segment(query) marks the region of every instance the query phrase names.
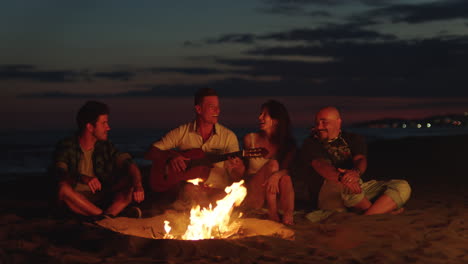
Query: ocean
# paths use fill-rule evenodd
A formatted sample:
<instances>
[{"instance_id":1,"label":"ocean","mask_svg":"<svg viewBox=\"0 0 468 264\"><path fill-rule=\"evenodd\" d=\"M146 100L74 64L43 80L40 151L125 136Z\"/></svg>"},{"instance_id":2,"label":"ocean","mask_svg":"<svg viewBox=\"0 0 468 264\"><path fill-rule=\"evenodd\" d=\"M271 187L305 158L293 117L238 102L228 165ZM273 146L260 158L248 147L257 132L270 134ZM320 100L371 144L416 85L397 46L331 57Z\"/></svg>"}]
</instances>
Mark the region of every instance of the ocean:
<instances>
[{"instance_id":1,"label":"ocean","mask_svg":"<svg viewBox=\"0 0 468 264\"><path fill-rule=\"evenodd\" d=\"M0 131L0 145L3 151L0 154L0 181L9 180L22 174L37 174L44 173L51 162L53 150L56 143L60 139L73 134L73 131L61 130L48 131L46 130L39 130L37 131ZM149 164L149 162L142 159L144 152L148 149L152 142L156 141L168 131L166 130L122 130L114 129L109 132L109 136L112 142L122 151L129 152L135 159L138 164L143 165ZM392 128L349 128L345 130L348 130L365 136L368 142L384 139L395 139L407 137L434 136L443 136L464 134L468 134L468 128L432 128L414 129ZM310 129L306 128L295 128L293 133L299 146L310 133ZM250 129L233 129L240 140L245 134L257 130L254 128Z\"/></svg>"}]
</instances>

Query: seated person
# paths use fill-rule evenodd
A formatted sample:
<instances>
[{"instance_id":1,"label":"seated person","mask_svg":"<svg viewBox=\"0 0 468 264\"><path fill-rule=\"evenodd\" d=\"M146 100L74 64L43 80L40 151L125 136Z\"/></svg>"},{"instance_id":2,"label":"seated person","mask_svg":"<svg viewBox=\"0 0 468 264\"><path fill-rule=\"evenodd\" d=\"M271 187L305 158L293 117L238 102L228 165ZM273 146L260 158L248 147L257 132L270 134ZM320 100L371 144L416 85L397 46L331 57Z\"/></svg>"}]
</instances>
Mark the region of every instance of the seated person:
<instances>
[{"instance_id":1,"label":"seated person","mask_svg":"<svg viewBox=\"0 0 468 264\"><path fill-rule=\"evenodd\" d=\"M128 153L119 152L108 139L108 133L110 129L108 121L109 115L109 107L101 102L87 101L80 109L76 117L78 128L77 133L73 136L62 140L57 144L54 155L53 171L58 182L58 199L66 205L74 213L85 216L116 216L133 201L138 202L144 201L144 192L141 181L141 174L138 167L132 160ZM137 208L137 213L142 214Z\"/></svg>"},{"instance_id":2,"label":"seated person","mask_svg":"<svg viewBox=\"0 0 468 264\"><path fill-rule=\"evenodd\" d=\"M187 169L187 162L190 158L184 156L179 152L194 149L201 149L204 153L219 154L224 154L239 151L238 141L236 135L229 129L218 123L220 111L218 95L215 90L209 88L205 88L197 91L195 95L195 107L196 119L178 127L169 132L160 140L153 143L150 149L145 155L145 159L153 160L153 166L149 181L153 191L158 191L163 193L179 195L180 201L185 201L188 206L198 204L205 206L221 198L225 195L224 188L241 179L245 169L241 160L237 157L215 163L210 167L203 166L207 170L200 170L206 172L206 181L201 185L197 186L183 182L166 189L160 187L166 183L159 179L155 179L153 171L156 162L163 157L171 150L175 149L178 151L172 151L167 162L167 170L187 173L192 169ZM172 177L168 173L167 177Z\"/></svg>"},{"instance_id":3,"label":"seated person","mask_svg":"<svg viewBox=\"0 0 468 264\"><path fill-rule=\"evenodd\" d=\"M403 211L403 206L410 197L411 189L407 181L402 180L378 181L374 180L363 182L361 177L367 168L367 147L362 137L354 134L341 131L341 120L339 111L333 107L325 107L316 114L315 121L315 134L305 140L301 150L301 159L314 169L323 179L323 184L319 192L318 203L319 209L340 211L350 208L362 212L367 215L389 213L399 213Z\"/></svg>"},{"instance_id":4,"label":"seated person","mask_svg":"<svg viewBox=\"0 0 468 264\"><path fill-rule=\"evenodd\" d=\"M293 224L294 198L294 191L290 175L288 169L292 161L295 150L295 143L291 133L290 119L286 108L281 103L271 100L262 105L259 118L260 128L259 132L247 134L244 138L244 148L257 148L262 147L268 150L268 155L264 157L249 158L247 162L247 196L245 202L246 207L256 209L262 208L266 199L268 210L269 219L280 222L278 212L278 197L280 202L279 206L283 211L283 215L282 222L286 224Z\"/></svg>"}]
</instances>

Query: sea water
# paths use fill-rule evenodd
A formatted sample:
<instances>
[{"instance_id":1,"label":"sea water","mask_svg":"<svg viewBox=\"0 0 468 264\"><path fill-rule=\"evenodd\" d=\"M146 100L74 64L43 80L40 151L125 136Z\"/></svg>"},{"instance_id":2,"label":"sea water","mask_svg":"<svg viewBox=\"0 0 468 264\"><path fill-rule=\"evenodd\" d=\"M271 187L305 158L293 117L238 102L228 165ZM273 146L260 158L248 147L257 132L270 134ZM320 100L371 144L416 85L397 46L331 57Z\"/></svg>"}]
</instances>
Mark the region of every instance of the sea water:
<instances>
[{"instance_id":1,"label":"sea water","mask_svg":"<svg viewBox=\"0 0 468 264\"><path fill-rule=\"evenodd\" d=\"M55 145L60 139L72 135L75 131L59 130L39 130L35 131L0 131L0 145L2 150L0 153L0 181L5 180L9 180L16 175L40 173L44 173L52 161L52 157ZM121 151L129 152L134 158L138 164L143 165L150 163L142 158L153 142L161 138L168 130L142 129L135 130L123 129L114 129L109 132L109 138L117 147ZM395 139L407 137L432 136L443 136L463 134L468 134L468 128L441 128L419 129L385 128L347 128L346 130L360 134L366 137L368 142L384 139ZM303 140L310 135L310 128L297 128L293 131L297 144L300 146ZM238 137L240 142L244 135L257 130L256 128L245 128L243 129L232 129Z\"/></svg>"}]
</instances>

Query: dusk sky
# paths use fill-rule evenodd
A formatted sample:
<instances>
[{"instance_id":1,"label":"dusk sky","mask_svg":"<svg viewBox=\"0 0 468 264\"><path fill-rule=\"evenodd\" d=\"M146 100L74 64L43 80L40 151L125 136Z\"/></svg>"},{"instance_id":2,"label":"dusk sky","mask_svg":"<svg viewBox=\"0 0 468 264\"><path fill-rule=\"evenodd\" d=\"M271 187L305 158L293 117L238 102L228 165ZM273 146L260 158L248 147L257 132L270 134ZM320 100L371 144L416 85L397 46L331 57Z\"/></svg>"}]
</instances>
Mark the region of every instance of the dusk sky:
<instances>
[{"instance_id":1,"label":"dusk sky","mask_svg":"<svg viewBox=\"0 0 468 264\"><path fill-rule=\"evenodd\" d=\"M346 123L375 119L400 117L415 118L439 114L468 112L468 1L460 0L277 0L197 1L192 0L148 1L58 1L15 0L2 3L0 10L0 89L2 100L0 107L0 129L42 129L73 128L76 110L87 100L94 99L108 103L111 108L111 125L115 128L171 128L193 118L193 94L199 87L212 87L218 91L221 101L221 122L229 127L250 127L255 126L261 103L269 99L277 99L287 106L296 127L312 126L314 113L322 106L335 105L341 109Z\"/></svg>"}]
</instances>

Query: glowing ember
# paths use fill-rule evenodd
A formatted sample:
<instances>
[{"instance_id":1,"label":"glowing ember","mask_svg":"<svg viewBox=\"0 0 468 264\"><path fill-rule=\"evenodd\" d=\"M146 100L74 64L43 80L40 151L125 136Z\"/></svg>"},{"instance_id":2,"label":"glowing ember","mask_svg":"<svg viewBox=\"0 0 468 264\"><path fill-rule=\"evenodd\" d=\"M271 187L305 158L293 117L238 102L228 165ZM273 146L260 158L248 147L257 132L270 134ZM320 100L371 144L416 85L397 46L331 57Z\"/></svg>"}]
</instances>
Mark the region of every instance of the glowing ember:
<instances>
[{"instance_id":1,"label":"glowing ember","mask_svg":"<svg viewBox=\"0 0 468 264\"><path fill-rule=\"evenodd\" d=\"M186 181L195 185L199 185L200 182L203 182L203 179L199 178L194 179L188 180Z\"/></svg>"},{"instance_id":2,"label":"glowing ember","mask_svg":"<svg viewBox=\"0 0 468 264\"><path fill-rule=\"evenodd\" d=\"M213 209L210 203L209 208L201 208L197 206L191 209L190 223L185 233L182 237L182 239L189 240L193 240L217 238L221 238L226 237L232 234L232 230L239 227L236 223L229 224L231 214L234 206L239 206L244 199L247 193L246 187L242 186L244 180L234 183L230 186L225 188L226 196L222 199L216 202L217 206ZM169 238L170 226L167 230L166 227L170 222L165 221L165 227L166 233L165 238Z\"/></svg>"}]
</instances>

